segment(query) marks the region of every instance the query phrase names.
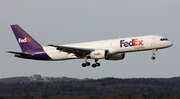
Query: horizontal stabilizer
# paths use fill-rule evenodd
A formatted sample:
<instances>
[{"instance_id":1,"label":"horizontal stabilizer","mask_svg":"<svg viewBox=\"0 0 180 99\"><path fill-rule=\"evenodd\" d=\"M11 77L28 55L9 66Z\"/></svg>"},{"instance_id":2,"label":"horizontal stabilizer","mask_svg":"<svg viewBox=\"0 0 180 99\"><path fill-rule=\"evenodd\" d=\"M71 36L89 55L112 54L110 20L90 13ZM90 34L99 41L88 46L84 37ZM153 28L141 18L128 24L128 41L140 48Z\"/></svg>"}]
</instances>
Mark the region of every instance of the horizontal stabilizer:
<instances>
[{"instance_id":1,"label":"horizontal stabilizer","mask_svg":"<svg viewBox=\"0 0 180 99\"><path fill-rule=\"evenodd\" d=\"M24 57L32 57L33 55L29 53L19 52L10 51L6 51L7 53L18 54Z\"/></svg>"}]
</instances>

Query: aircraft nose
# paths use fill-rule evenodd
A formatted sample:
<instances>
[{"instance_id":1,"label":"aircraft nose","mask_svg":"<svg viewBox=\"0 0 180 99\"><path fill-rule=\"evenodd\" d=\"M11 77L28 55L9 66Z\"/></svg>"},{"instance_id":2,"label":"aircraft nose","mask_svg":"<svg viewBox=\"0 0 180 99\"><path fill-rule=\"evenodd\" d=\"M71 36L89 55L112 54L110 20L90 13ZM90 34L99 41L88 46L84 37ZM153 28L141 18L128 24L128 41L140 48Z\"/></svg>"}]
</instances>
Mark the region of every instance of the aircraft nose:
<instances>
[{"instance_id":1,"label":"aircraft nose","mask_svg":"<svg viewBox=\"0 0 180 99\"><path fill-rule=\"evenodd\" d=\"M169 47L173 46L173 43L169 41Z\"/></svg>"}]
</instances>

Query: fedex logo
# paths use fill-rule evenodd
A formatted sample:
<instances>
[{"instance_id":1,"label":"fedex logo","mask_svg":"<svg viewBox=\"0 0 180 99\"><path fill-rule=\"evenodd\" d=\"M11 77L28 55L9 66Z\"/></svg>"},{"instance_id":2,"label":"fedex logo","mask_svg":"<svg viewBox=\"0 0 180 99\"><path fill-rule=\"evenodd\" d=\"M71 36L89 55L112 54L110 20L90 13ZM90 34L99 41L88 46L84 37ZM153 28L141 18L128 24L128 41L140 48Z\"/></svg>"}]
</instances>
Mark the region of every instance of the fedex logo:
<instances>
[{"instance_id":1,"label":"fedex logo","mask_svg":"<svg viewBox=\"0 0 180 99\"><path fill-rule=\"evenodd\" d=\"M24 39L20 38L18 38L18 42L20 43L31 42L31 38L25 37Z\"/></svg>"},{"instance_id":2,"label":"fedex logo","mask_svg":"<svg viewBox=\"0 0 180 99\"><path fill-rule=\"evenodd\" d=\"M100 56L102 54L99 52L93 54L96 55Z\"/></svg>"},{"instance_id":3,"label":"fedex logo","mask_svg":"<svg viewBox=\"0 0 180 99\"><path fill-rule=\"evenodd\" d=\"M129 47L136 46L134 47L139 46L143 46L144 44L143 45L143 40L138 40L138 38L134 38L136 39L132 39L131 41L120 40L120 47L124 47L122 46L127 47L128 47L131 46Z\"/></svg>"}]
</instances>

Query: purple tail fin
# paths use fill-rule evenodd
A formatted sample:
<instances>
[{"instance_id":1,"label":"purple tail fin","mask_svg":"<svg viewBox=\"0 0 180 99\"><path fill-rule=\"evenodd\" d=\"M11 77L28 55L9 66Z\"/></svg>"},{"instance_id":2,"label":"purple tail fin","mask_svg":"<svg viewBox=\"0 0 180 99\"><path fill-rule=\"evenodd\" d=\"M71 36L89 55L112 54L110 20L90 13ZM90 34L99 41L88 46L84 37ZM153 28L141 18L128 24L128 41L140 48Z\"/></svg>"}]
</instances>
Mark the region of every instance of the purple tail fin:
<instances>
[{"instance_id":1,"label":"purple tail fin","mask_svg":"<svg viewBox=\"0 0 180 99\"><path fill-rule=\"evenodd\" d=\"M16 24L17 25L11 25L11 27L13 31L18 43L19 43L19 47L20 46L22 51L25 51L37 48L40 48L41 46L38 42L33 39L28 33L23 30L20 26Z\"/></svg>"}]
</instances>

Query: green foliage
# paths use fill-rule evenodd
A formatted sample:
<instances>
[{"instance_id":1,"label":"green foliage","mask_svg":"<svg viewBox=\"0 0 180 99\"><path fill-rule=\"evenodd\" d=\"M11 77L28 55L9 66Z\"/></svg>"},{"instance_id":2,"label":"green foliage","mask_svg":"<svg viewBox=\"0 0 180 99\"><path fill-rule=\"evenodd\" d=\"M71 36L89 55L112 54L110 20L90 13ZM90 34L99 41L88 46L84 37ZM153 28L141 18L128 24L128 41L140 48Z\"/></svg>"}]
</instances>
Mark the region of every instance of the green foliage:
<instances>
[{"instance_id":1,"label":"green foliage","mask_svg":"<svg viewBox=\"0 0 180 99\"><path fill-rule=\"evenodd\" d=\"M15 99L15 98L22 99L180 99L180 82L179 78L163 79L156 79L150 78L146 79L142 78L136 79L127 79L107 78L102 78L104 79L92 80L85 80L69 81L47 82L24 82L21 79L21 83L0 83L0 99L10 98Z\"/></svg>"}]
</instances>

